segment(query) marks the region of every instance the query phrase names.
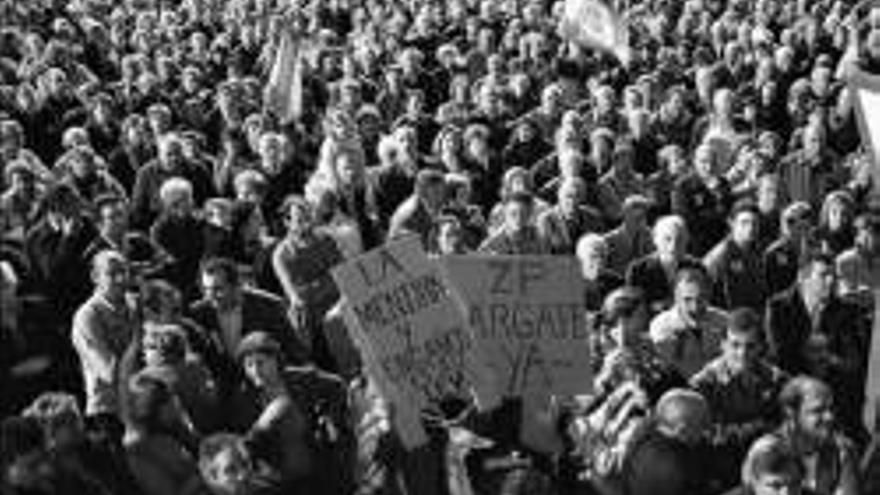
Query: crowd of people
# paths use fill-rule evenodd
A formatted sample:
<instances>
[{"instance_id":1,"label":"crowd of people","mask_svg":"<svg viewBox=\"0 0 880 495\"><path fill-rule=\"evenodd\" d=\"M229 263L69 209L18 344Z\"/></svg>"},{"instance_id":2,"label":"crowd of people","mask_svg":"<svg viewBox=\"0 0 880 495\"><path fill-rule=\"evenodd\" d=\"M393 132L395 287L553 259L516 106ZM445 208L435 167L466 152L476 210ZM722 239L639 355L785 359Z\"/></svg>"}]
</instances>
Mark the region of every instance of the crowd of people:
<instances>
[{"instance_id":1,"label":"crowd of people","mask_svg":"<svg viewBox=\"0 0 880 495\"><path fill-rule=\"evenodd\" d=\"M517 494L686 495L745 494L867 495L880 493L880 405L866 392L880 278L880 204L874 198L871 146L860 137L852 74L880 72L880 7L847 0L637 0L605 2L620 13L630 50L624 59L561 38L562 0L0 0L0 301L0 494L178 495L484 495ZM499 408L484 411L458 396L422 415L429 442L413 449L400 439L394 409L367 371L342 319L344 302L330 272L347 259L406 236L418 236L428 254L575 256L581 263L594 373L592 395L554 398L540 442L522 434L524 400L506 396ZM295 48L294 111L279 106L274 71L284 42Z\"/></svg>"}]
</instances>

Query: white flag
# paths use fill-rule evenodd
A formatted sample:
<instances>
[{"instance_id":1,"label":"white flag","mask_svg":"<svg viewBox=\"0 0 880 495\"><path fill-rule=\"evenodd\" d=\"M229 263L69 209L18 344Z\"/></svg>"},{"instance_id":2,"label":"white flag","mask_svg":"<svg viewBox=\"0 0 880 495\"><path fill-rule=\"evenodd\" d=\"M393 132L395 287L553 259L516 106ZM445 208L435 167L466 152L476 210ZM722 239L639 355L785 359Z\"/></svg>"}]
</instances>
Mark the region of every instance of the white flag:
<instances>
[{"instance_id":1,"label":"white flag","mask_svg":"<svg viewBox=\"0 0 880 495\"><path fill-rule=\"evenodd\" d=\"M616 11L603 0L565 0L562 16L560 21L559 32L563 38L575 43L588 47L610 52L618 58L624 64L628 63L630 55L627 27Z\"/></svg>"},{"instance_id":2,"label":"white flag","mask_svg":"<svg viewBox=\"0 0 880 495\"><path fill-rule=\"evenodd\" d=\"M295 121L302 115L303 109L303 66L301 40L294 40L292 33L284 32L279 46L276 51L274 61L265 90L265 106L279 119L280 123L285 124Z\"/></svg>"},{"instance_id":3,"label":"white flag","mask_svg":"<svg viewBox=\"0 0 880 495\"><path fill-rule=\"evenodd\" d=\"M865 148L869 152L871 159L870 174L872 182L871 196L880 196L880 76L864 72L854 65L848 76L852 99L855 109L861 140Z\"/></svg>"}]
</instances>

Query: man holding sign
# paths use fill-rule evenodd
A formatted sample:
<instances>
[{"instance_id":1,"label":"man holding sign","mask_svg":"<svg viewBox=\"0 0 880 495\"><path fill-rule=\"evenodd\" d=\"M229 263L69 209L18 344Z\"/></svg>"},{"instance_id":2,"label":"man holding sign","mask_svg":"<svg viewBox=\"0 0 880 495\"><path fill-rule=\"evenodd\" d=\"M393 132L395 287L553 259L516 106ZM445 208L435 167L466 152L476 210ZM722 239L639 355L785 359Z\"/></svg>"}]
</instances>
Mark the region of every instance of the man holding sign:
<instances>
[{"instance_id":1,"label":"man holding sign","mask_svg":"<svg viewBox=\"0 0 880 495\"><path fill-rule=\"evenodd\" d=\"M574 257L522 255L476 255L448 257L441 259L450 279L460 295L475 338L485 357L504 396L522 399L522 415L518 440L535 452L550 454L561 452L562 446L556 433L556 417L553 397L575 395L591 392L592 384L587 328L582 298L583 290L578 263Z\"/></svg>"},{"instance_id":2,"label":"man holding sign","mask_svg":"<svg viewBox=\"0 0 880 495\"><path fill-rule=\"evenodd\" d=\"M470 332L448 285L437 266L428 259L417 238L411 237L401 242L380 247L334 270L333 275L346 299L345 319L353 340L362 351L367 369L389 401L397 408L395 417L403 442L410 447L421 445L426 441L420 420L422 409L434 409L448 398L469 399L475 391L479 405L491 407L495 401L489 370L481 367Z\"/></svg>"},{"instance_id":3,"label":"man holding sign","mask_svg":"<svg viewBox=\"0 0 880 495\"><path fill-rule=\"evenodd\" d=\"M443 262L451 280L462 296L473 331L507 396L563 394L589 393L592 383L580 274L574 258L542 256L461 256L444 258Z\"/></svg>"}]
</instances>

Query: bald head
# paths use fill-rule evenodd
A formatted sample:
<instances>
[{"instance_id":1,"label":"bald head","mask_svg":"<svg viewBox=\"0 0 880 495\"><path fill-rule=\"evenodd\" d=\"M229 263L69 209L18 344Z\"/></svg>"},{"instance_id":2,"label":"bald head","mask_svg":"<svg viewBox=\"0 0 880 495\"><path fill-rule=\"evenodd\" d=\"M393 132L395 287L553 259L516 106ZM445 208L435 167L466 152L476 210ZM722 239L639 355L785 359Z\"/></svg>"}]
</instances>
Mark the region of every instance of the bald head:
<instances>
[{"instance_id":1,"label":"bald head","mask_svg":"<svg viewBox=\"0 0 880 495\"><path fill-rule=\"evenodd\" d=\"M659 432L669 437L677 439L686 443L695 443L700 440L709 422L710 414L708 403L698 392L686 389L672 389L664 394L657 403L655 410L655 415Z\"/></svg>"}]
</instances>

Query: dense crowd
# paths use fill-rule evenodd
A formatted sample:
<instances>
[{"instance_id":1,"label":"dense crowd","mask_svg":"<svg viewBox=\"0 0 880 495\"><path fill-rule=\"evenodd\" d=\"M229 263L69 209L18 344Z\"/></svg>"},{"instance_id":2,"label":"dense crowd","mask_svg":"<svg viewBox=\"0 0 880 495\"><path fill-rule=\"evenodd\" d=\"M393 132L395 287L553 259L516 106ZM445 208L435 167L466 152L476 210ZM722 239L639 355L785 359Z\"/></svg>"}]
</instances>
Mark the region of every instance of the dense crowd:
<instances>
[{"instance_id":1,"label":"dense crowd","mask_svg":"<svg viewBox=\"0 0 880 495\"><path fill-rule=\"evenodd\" d=\"M651 495L778 494L851 495L880 493L880 405L865 400L876 298L880 283L880 205L872 194L874 159L861 134L851 79L856 72L880 73L880 8L845 0L636 0L611 2L626 24L631 57L623 59L561 39L557 29L564 3L545 0L0 0L0 267L2 295L0 367L0 494L241 495L273 494L442 495L549 494ZM430 441L412 449L395 426L395 410L370 376L346 329L332 268L370 249L412 235L433 255L467 254L577 256L582 270L594 393L553 399L537 441L524 433L524 399L510 396L491 411L454 397L421 416ZM295 54L295 79L279 89L280 51L286 42Z\"/></svg>"}]
</instances>

